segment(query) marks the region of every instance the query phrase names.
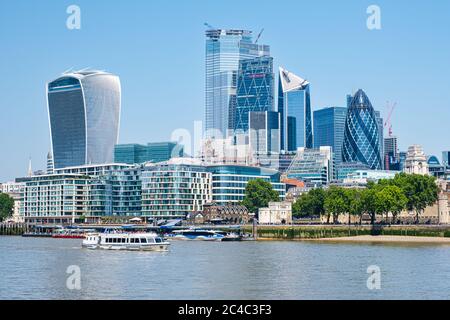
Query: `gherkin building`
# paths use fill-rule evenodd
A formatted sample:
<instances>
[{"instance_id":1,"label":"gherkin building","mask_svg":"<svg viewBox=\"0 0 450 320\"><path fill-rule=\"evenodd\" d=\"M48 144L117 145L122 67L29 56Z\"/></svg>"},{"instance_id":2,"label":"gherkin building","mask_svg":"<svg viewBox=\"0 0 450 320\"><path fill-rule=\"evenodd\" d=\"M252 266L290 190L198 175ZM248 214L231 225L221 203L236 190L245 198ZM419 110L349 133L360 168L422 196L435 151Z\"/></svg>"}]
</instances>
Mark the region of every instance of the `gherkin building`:
<instances>
[{"instance_id":1,"label":"gherkin building","mask_svg":"<svg viewBox=\"0 0 450 320\"><path fill-rule=\"evenodd\" d=\"M344 140L342 152L343 162L357 162L365 164L374 170L382 170L381 148L380 150L381 143L379 131L380 129L375 111L369 99L363 90L358 90L349 104L344 134Z\"/></svg>"}]
</instances>

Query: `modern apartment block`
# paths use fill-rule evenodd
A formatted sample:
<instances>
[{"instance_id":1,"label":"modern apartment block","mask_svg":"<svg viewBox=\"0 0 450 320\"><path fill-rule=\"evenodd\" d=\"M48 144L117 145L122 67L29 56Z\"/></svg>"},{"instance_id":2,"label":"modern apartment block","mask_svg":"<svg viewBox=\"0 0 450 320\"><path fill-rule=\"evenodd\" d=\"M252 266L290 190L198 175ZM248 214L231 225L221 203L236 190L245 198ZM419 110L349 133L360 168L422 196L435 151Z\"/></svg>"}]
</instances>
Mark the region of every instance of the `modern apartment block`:
<instances>
[{"instance_id":1,"label":"modern apartment block","mask_svg":"<svg viewBox=\"0 0 450 320\"><path fill-rule=\"evenodd\" d=\"M135 144L119 144L115 146L114 153L114 163L139 164L150 162L155 163L167 161L172 158L184 157L184 147L174 142L158 142L156 143L148 143L147 145Z\"/></svg>"},{"instance_id":2,"label":"modern apartment block","mask_svg":"<svg viewBox=\"0 0 450 320\"><path fill-rule=\"evenodd\" d=\"M185 218L190 214L203 211L203 205L212 201L211 175L201 163L193 160L185 159L173 159L168 162L145 166L142 172L142 216L149 218L163 219L166 218Z\"/></svg>"},{"instance_id":3,"label":"modern apartment block","mask_svg":"<svg viewBox=\"0 0 450 320\"><path fill-rule=\"evenodd\" d=\"M117 76L101 71L83 71L64 73L61 77L48 83L47 90L48 110L50 125L53 165L55 169L79 165L109 163L113 162L114 146L118 142L121 101L121 90L120 81Z\"/></svg>"},{"instance_id":4,"label":"modern apartment block","mask_svg":"<svg viewBox=\"0 0 450 320\"><path fill-rule=\"evenodd\" d=\"M55 173L50 175L42 175L16 179L16 181L24 184L22 195L21 215L25 218L25 222L38 223L48 222L57 223L72 223L85 218L92 223L102 217L117 216L136 216L141 214L141 191L140 168L136 167L116 164L107 164L105 165L90 165L57 169Z\"/></svg>"},{"instance_id":5,"label":"modern apartment block","mask_svg":"<svg viewBox=\"0 0 450 320\"><path fill-rule=\"evenodd\" d=\"M22 201L20 211L21 216L28 223L54 223L56 224L80 222L81 218L85 216L89 213L89 202L90 178L84 175L68 174L57 174L53 175L46 175L21 178L16 179L17 182L24 183L25 185L22 195Z\"/></svg>"}]
</instances>

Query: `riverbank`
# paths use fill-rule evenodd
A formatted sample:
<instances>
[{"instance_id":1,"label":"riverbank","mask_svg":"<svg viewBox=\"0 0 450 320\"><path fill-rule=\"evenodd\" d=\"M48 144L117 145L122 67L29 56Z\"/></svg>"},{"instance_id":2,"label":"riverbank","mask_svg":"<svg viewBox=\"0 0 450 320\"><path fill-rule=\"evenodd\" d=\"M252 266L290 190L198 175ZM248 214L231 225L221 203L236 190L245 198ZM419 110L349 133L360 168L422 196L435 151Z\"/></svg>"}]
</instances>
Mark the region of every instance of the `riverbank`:
<instances>
[{"instance_id":1,"label":"riverbank","mask_svg":"<svg viewBox=\"0 0 450 320\"><path fill-rule=\"evenodd\" d=\"M362 239L372 239L376 236L393 237L407 237L402 239L417 238L435 238L450 239L450 226L377 226L373 227L369 225L361 226L321 225L315 226L258 226L257 231L257 236L258 240L309 240L340 239L354 239L359 236ZM244 232L251 232L252 229L244 228Z\"/></svg>"},{"instance_id":2,"label":"riverbank","mask_svg":"<svg viewBox=\"0 0 450 320\"><path fill-rule=\"evenodd\" d=\"M317 239L306 239L302 241L324 242L337 243L399 243L430 244L446 244L450 245L450 238L442 237L425 237L403 236L356 236L352 237L329 238Z\"/></svg>"}]
</instances>

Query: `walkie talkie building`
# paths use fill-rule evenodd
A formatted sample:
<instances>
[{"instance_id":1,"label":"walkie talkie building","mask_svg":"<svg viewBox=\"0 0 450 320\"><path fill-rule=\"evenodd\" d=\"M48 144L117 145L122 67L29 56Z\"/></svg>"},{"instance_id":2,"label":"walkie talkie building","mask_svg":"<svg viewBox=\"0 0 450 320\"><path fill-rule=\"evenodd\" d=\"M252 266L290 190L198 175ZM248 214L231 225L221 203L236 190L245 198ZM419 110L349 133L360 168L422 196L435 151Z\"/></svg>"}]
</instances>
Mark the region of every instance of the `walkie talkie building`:
<instances>
[{"instance_id":1,"label":"walkie talkie building","mask_svg":"<svg viewBox=\"0 0 450 320\"><path fill-rule=\"evenodd\" d=\"M380 132L379 134L380 127L378 122L376 113L369 99L363 90L359 90L353 97L348 108L344 136L344 140L342 152L343 162L357 162L367 164L371 169L378 170L382 169L381 149Z\"/></svg>"},{"instance_id":2,"label":"walkie talkie building","mask_svg":"<svg viewBox=\"0 0 450 320\"><path fill-rule=\"evenodd\" d=\"M47 88L48 109L54 169L89 164L100 164L113 162L114 156L114 147L118 140L121 103L121 90L120 81L117 76L101 71L80 71L65 73L57 79L48 83Z\"/></svg>"}]
</instances>

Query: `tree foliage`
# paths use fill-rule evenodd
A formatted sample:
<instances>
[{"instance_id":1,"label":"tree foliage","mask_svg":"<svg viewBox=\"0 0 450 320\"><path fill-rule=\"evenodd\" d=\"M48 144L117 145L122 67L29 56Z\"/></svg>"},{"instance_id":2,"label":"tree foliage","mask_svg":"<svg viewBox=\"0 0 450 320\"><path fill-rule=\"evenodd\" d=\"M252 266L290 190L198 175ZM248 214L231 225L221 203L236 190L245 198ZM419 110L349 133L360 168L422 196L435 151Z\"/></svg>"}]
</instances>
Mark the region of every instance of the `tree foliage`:
<instances>
[{"instance_id":1,"label":"tree foliage","mask_svg":"<svg viewBox=\"0 0 450 320\"><path fill-rule=\"evenodd\" d=\"M14 202L13 198L9 196L10 195L4 193L0 193L0 221L4 220L12 215L14 206Z\"/></svg>"},{"instance_id":2,"label":"tree foliage","mask_svg":"<svg viewBox=\"0 0 450 320\"><path fill-rule=\"evenodd\" d=\"M248 182L245 191L245 195L244 199L242 203L250 212L257 213L259 208L267 207L270 202L279 201L279 195L277 191L275 191L270 183L262 179L256 179Z\"/></svg>"},{"instance_id":3,"label":"tree foliage","mask_svg":"<svg viewBox=\"0 0 450 320\"><path fill-rule=\"evenodd\" d=\"M329 222L331 215L336 224L339 215L344 214L349 214L349 224L351 221L351 216L358 216L361 222L364 214L369 215L372 224L374 224L378 215L385 216L387 222L389 214L392 214L392 219L395 223L399 214L405 209L416 213L416 222L419 222L419 217L426 207L433 205L438 199L439 188L434 177L421 175L400 173L393 179L387 180L381 180L377 183L372 182L368 182L366 189L349 189L333 186L325 191L321 189L316 189L302 195L293 206L293 210L294 216L309 216L326 214Z\"/></svg>"},{"instance_id":4,"label":"tree foliage","mask_svg":"<svg viewBox=\"0 0 450 320\"><path fill-rule=\"evenodd\" d=\"M309 192L304 194L300 196L298 200L294 203L292 208L293 212L293 216L298 217L308 217L319 216L325 213L324 205L325 195L325 190L318 188L320 189L314 189Z\"/></svg>"}]
</instances>

